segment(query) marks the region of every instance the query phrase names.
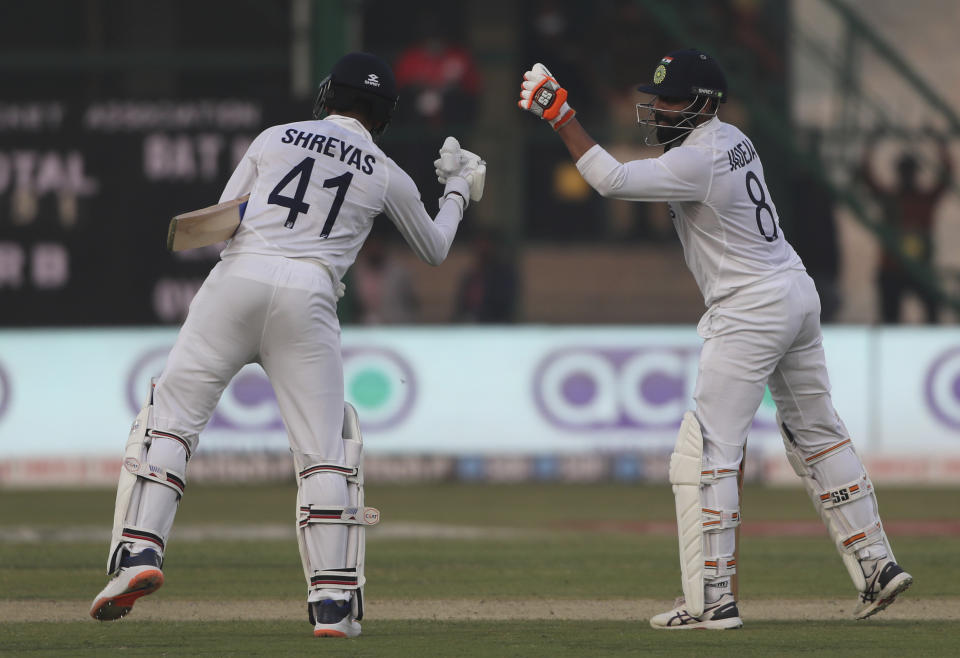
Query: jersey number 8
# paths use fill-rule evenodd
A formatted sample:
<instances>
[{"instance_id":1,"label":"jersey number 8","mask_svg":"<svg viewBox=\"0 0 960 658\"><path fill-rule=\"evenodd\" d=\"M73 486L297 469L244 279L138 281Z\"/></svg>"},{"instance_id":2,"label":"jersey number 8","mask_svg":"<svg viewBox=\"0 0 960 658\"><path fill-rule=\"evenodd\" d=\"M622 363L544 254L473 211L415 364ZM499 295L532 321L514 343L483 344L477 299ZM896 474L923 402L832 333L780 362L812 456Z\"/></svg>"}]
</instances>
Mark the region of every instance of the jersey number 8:
<instances>
[{"instance_id":1,"label":"jersey number 8","mask_svg":"<svg viewBox=\"0 0 960 658\"><path fill-rule=\"evenodd\" d=\"M752 171L748 171L746 175L746 186L748 195L750 199L756 206L755 216L757 225L760 233L767 242L774 242L778 237L778 226L771 207L767 204L766 193L764 187L756 174ZM762 211L765 209L770 216L772 227L772 235L768 234L764 229L762 221ZM756 183L756 187L759 192L759 199L755 193L752 183Z\"/></svg>"}]
</instances>

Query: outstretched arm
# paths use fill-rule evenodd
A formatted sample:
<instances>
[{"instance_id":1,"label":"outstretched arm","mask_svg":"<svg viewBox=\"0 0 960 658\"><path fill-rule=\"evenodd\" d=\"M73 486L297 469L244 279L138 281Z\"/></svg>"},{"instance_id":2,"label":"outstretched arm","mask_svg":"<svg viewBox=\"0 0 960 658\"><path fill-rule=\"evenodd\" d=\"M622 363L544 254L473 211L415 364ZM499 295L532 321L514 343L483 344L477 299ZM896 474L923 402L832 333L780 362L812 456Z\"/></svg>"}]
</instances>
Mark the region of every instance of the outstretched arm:
<instances>
[{"instance_id":1,"label":"outstretched arm","mask_svg":"<svg viewBox=\"0 0 960 658\"><path fill-rule=\"evenodd\" d=\"M593 140L575 118L575 112L567 102L567 91L560 86L546 67L538 63L524 74L518 106L548 122L561 137L584 180L604 197L644 201L703 201L709 187L711 176L710 160L694 154L685 154L678 148L665 157L620 163Z\"/></svg>"},{"instance_id":2,"label":"outstretched arm","mask_svg":"<svg viewBox=\"0 0 960 658\"><path fill-rule=\"evenodd\" d=\"M407 242L420 259L432 265L438 265L445 260L466 207L470 201L479 201L483 193L486 169L485 162L478 156L461 148L454 138L448 137L440 152L440 158L434 162L439 180L444 186L444 191L436 217L432 219L425 209L416 186L407 174L392 160L388 159L389 172L388 187L384 202L384 212L395 224Z\"/></svg>"},{"instance_id":3,"label":"outstretched arm","mask_svg":"<svg viewBox=\"0 0 960 658\"><path fill-rule=\"evenodd\" d=\"M557 132L566 146L574 162L576 162L591 148L598 143L589 135L576 118L572 118L563 126Z\"/></svg>"}]
</instances>

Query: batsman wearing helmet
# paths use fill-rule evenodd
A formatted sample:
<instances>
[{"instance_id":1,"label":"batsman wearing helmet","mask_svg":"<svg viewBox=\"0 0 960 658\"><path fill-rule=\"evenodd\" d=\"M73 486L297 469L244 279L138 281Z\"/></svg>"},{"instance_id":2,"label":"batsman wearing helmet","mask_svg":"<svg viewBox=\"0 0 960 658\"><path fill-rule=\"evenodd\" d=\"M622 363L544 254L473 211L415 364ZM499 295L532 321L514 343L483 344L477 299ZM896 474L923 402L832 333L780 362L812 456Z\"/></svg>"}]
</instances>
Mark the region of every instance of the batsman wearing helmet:
<instances>
[{"instance_id":1,"label":"batsman wearing helmet","mask_svg":"<svg viewBox=\"0 0 960 658\"><path fill-rule=\"evenodd\" d=\"M226 385L246 363L260 363L272 384L289 439L298 483L296 531L307 585L307 612L316 637L354 637L360 634L363 609L365 526L378 522L379 512L363 505L362 439L355 410L345 403L337 303L343 292L342 280L381 212L391 219L419 258L435 266L444 261L468 203L482 197L486 163L448 137L434 166L444 187L435 218L428 214L410 177L375 143L386 129L398 100L393 72L378 56L354 52L339 59L319 88L313 119L267 128L254 140L224 188L221 202L249 196L239 227L194 299L165 367L132 428L120 477L108 569L111 579L94 601L89 614L97 620L115 620L129 612L137 598L155 591L165 581L162 567L166 544L186 482L186 465Z\"/></svg>"},{"instance_id":2,"label":"batsman wearing helmet","mask_svg":"<svg viewBox=\"0 0 960 658\"><path fill-rule=\"evenodd\" d=\"M833 406L822 344L819 299L811 278L783 233L757 150L746 135L718 117L719 106L727 100L727 85L721 68L711 56L696 50L679 50L665 55L655 66L652 81L638 88L653 99L637 105L638 123L653 129L648 143L665 147L661 157L619 163L581 128L564 90L541 63L525 73L518 106L549 122L563 140L584 179L603 196L638 201L666 201L690 268L708 306L697 328L703 341L693 408L683 416L669 470L676 503L683 594L672 609L649 620L656 629L725 629L743 626L732 585L736 572L736 530L741 520L737 476L751 423L768 385L778 410L778 421L789 461L802 480L859 593L853 616L864 619L887 607L913 580L897 563L880 520L874 490L843 423Z\"/></svg>"}]
</instances>

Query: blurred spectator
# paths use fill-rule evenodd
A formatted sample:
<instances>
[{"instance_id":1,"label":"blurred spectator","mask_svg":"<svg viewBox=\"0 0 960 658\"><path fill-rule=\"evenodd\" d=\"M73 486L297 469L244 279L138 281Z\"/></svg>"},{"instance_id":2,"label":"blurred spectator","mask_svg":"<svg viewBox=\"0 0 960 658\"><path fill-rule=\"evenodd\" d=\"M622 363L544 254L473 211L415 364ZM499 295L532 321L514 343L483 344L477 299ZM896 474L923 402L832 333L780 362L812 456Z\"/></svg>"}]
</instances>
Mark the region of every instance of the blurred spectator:
<instances>
[{"instance_id":1,"label":"blurred spectator","mask_svg":"<svg viewBox=\"0 0 960 658\"><path fill-rule=\"evenodd\" d=\"M792 186L793 198L791 223L792 230L788 238L803 261L808 273L814 281L821 301L821 322L833 322L840 305L838 280L840 255L834 209L835 203L834 193L823 176L821 145L821 136L819 132L812 132L808 135L807 160L795 168Z\"/></svg>"},{"instance_id":2,"label":"blurred spectator","mask_svg":"<svg viewBox=\"0 0 960 658\"><path fill-rule=\"evenodd\" d=\"M442 23L434 15L424 15L420 20L420 41L400 53L394 65L395 76L402 101L398 111L410 113L436 127L441 127L447 124L470 124L475 119L480 88L480 78L474 58L466 48L453 41Z\"/></svg>"},{"instance_id":3,"label":"blurred spectator","mask_svg":"<svg viewBox=\"0 0 960 658\"><path fill-rule=\"evenodd\" d=\"M952 165L945 140L938 140L940 160L939 172L933 185L925 190L918 183L919 162L912 153L905 151L898 158L896 164L897 182L893 188L887 189L876 178L871 165L876 141L875 137L868 140L863 156L861 170L863 181L883 206L883 219L895 237L898 246L897 250L883 249L877 280L881 299L881 315L883 323L898 323L901 318L901 302L904 292L913 291L918 295L925 308L926 322L932 324L938 321L939 310L937 297L903 267L902 260L905 258L928 267L933 266L933 223L936 206L948 188L952 177Z\"/></svg>"},{"instance_id":4,"label":"blurred spectator","mask_svg":"<svg viewBox=\"0 0 960 658\"><path fill-rule=\"evenodd\" d=\"M456 296L453 320L457 322L490 323L505 323L514 321L517 292L517 273L514 265L504 253L501 241L495 233L490 231L479 231L473 241L473 259L468 269L461 277Z\"/></svg>"},{"instance_id":5,"label":"blurred spectator","mask_svg":"<svg viewBox=\"0 0 960 658\"><path fill-rule=\"evenodd\" d=\"M781 84L785 68L784 45L785 41L780 33L783 22L765 17L764 12L768 10L771 4L762 0L728 0L726 10L729 15L733 39L737 44L750 50L753 56L753 61L764 78Z\"/></svg>"},{"instance_id":6,"label":"blurred spectator","mask_svg":"<svg viewBox=\"0 0 960 658\"><path fill-rule=\"evenodd\" d=\"M376 226L363 246L352 270L352 283L356 322L367 325L392 324L409 324L417 321L419 303L409 271L395 258Z\"/></svg>"},{"instance_id":7,"label":"blurred spectator","mask_svg":"<svg viewBox=\"0 0 960 658\"><path fill-rule=\"evenodd\" d=\"M526 17L527 28L522 31L522 59L529 66L536 62L540 62L547 66L556 77L565 81L568 90L576 90L579 111L590 112L597 105L596 64L595 58L599 53L591 51L590 44L585 42L583 35L587 21L594 17L595 9L580 3L562 2L558 0L539 0L534 4L527 5L529 13Z\"/></svg>"},{"instance_id":8,"label":"blurred spectator","mask_svg":"<svg viewBox=\"0 0 960 658\"><path fill-rule=\"evenodd\" d=\"M647 101L646 95L637 91L638 84L652 76L652 70L637 66L636 62L656 62L663 53L670 50L673 41L659 30L651 29L656 23L642 4L631 0L598 4L596 21L589 39L593 81L607 119L605 126L610 154L622 162L661 155L661 149L644 146L643 139L646 133L637 124L636 103ZM648 241L674 241L675 233L664 206L636 203L620 199L603 199L605 225L603 235L608 240L617 241L628 239ZM636 38L638 34L646 35L641 41ZM577 98L578 110L580 105L578 93Z\"/></svg>"}]
</instances>

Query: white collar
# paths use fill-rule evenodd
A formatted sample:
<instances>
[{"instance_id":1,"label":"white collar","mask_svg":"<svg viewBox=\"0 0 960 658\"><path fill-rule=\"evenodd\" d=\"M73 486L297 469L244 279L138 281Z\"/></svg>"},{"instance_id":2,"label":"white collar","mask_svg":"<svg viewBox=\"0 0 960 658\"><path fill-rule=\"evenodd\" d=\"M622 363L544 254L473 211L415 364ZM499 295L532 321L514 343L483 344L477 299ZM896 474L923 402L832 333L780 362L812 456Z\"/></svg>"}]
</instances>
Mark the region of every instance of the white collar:
<instances>
[{"instance_id":1,"label":"white collar","mask_svg":"<svg viewBox=\"0 0 960 658\"><path fill-rule=\"evenodd\" d=\"M695 143L699 143L702 136L714 131L718 128L721 122L716 115L707 121L697 126L683 141L682 145L688 145L692 141Z\"/></svg>"},{"instance_id":2,"label":"white collar","mask_svg":"<svg viewBox=\"0 0 960 658\"><path fill-rule=\"evenodd\" d=\"M369 140L373 141L371 134L360 121L352 117L336 114L331 114L324 118L323 120L332 121L340 125L349 130L362 134Z\"/></svg>"}]
</instances>

